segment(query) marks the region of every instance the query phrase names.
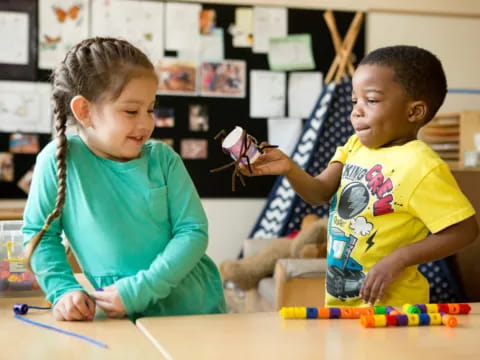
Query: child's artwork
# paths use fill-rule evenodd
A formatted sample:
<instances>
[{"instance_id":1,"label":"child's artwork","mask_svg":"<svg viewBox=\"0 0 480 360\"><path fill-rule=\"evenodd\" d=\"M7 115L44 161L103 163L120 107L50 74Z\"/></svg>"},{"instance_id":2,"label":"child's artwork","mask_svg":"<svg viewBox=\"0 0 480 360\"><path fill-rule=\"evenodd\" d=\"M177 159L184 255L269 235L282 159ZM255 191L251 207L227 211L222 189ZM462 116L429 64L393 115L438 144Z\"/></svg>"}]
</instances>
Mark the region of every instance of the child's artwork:
<instances>
[{"instance_id":1,"label":"child's artwork","mask_svg":"<svg viewBox=\"0 0 480 360\"><path fill-rule=\"evenodd\" d=\"M28 13L5 11L0 11L0 34L3 34L0 38L0 63L13 64L20 64L25 65L29 63L29 50L28 35L29 30Z\"/></svg>"},{"instance_id":2,"label":"child's artwork","mask_svg":"<svg viewBox=\"0 0 480 360\"><path fill-rule=\"evenodd\" d=\"M0 181L11 182L14 180L14 172L13 155L10 153L1 152L0 155Z\"/></svg>"},{"instance_id":3,"label":"child's artwork","mask_svg":"<svg viewBox=\"0 0 480 360\"><path fill-rule=\"evenodd\" d=\"M115 37L127 40L147 54L152 62L156 62L163 57L163 45L164 29L163 25L164 13L164 4L161 2L141 1L135 0L128 1L96 0L92 0L92 27L91 36Z\"/></svg>"},{"instance_id":4,"label":"child's artwork","mask_svg":"<svg viewBox=\"0 0 480 360\"><path fill-rule=\"evenodd\" d=\"M65 55L75 44L88 37L89 17L89 0L43 0L39 2L38 57L38 62L39 68L46 69L53 69L64 59Z\"/></svg>"},{"instance_id":5,"label":"child's artwork","mask_svg":"<svg viewBox=\"0 0 480 360\"><path fill-rule=\"evenodd\" d=\"M27 194L29 193L30 188L33 175L33 169L30 169L23 175L17 183L17 186Z\"/></svg>"},{"instance_id":6,"label":"child's artwork","mask_svg":"<svg viewBox=\"0 0 480 360\"><path fill-rule=\"evenodd\" d=\"M182 158L187 159L206 159L208 155L208 144L207 140L203 139L182 139L181 142L181 154Z\"/></svg>"},{"instance_id":7,"label":"child's artwork","mask_svg":"<svg viewBox=\"0 0 480 360\"><path fill-rule=\"evenodd\" d=\"M206 105L194 104L189 106L189 131L208 131L209 127L208 109Z\"/></svg>"},{"instance_id":8,"label":"child's artwork","mask_svg":"<svg viewBox=\"0 0 480 360\"><path fill-rule=\"evenodd\" d=\"M174 108L170 107L156 106L153 113L156 128L157 127L174 127L175 123L175 112Z\"/></svg>"},{"instance_id":9,"label":"child's artwork","mask_svg":"<svg viewBox=\"0 0 480 360\"><path fill-rule=\"evenodd\" d=\"M9 141L10 148L10 152L12 153L35 154L39 152L39 139L38 135L30 135L17 133L10 135L10 143Z\"/></svg>"},{"instance_id":10,"label":"child's artwork","mask_svg":"<svg viewBox=\"0 0 480 360\"><path fill-rule=\"evenodd\" d=\"M200 13L200 33L204 35L208 35L212 33L214 26L215 28L216 18L216 14L215 10L211 9L202 9Z\"/></svg>"},{"instance_id":11,"label":"child's artwork","mask_svg":"<svg viewBox=\"0 0 480 360\"><path fill-rule=\"evenodd\" d=\"M158 94L164 94L189 95L196 95L197 91L197 64L193 62L179 60L175 58L164 58L158 62L156 68L159 80Z\"/></svg>"},{"instance_id":12,"label":"child's artwork","mask_svg":"<svg viewBox=\"0 0 480 360\"><path fill-rule=\"evenodd\" d=\"M50 100L51 86L47 83L0 81L0 131L5 132L47 133L51 133L51 117Z\"/></svg>"},{"instance_id":13,"label":"child's artwork","mask_svg":"<svg viewBox=\"0 0 480 360\"><path fill-rule=\"evenodd\" d=\"M202 62L201 69L201 96L228 97L245 97L246 78L245 73L246 69L246 65L245 61L240 61L227 60L220 62Z\"/></svg>"}]
</instances>

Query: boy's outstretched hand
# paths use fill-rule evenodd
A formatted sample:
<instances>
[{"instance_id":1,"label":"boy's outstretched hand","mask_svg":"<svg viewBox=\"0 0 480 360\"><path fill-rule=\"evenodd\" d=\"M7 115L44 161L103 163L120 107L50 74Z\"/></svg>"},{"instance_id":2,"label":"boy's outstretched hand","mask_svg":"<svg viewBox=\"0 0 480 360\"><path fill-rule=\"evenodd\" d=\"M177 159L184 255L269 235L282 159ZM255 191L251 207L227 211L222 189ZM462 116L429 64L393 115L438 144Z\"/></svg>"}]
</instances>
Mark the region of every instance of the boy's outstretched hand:
<instances>
[{"instance_id":1,"label":"boy's outstretched hand","mask_svg":"<svg viewBox=\"0 0 480 360\"><path fill-rule=\"evenodd\" d=\"M96 291L92 293L97 305L103 310L108 317L118 318L126 315L126 312L117 289L115 285L109 285L111 286L104 287L102 291Z\"/></svg>"},{"instance_id":2,"label":"boy's outstretched hand","mask_svg":"<svg viewBox=\"0 0 480 360\"><path fill-rule=\"evenodd\" d=\"M251 168L253 173L251 173L246 165L241 165L240 170L243 175L250 176L273 175L284 175L288 173L292 167L293 162L287 155L277 148L267 148L263 150L263 154L259 156L255 162L251 164ZM263 142L260 146L264 144Z\"/></svg>"},{"instance_id":3,"label":"boy's outstretched hand","mask_svg":"<svg viewBox=\"0 0 480 360\"><path fill-rule=\"evenodd\" d=\"M371 305L373 305L382 298L386 289L392 282L406 267L402 259L394 253L392 253L383 258L371 268L366 277L360 290L360 295L365 302Z\"/></svg>"},{"instance_id":4,"label":"boy's outstretched hand","mask_svg":"<svg viewBox=\"0 0 480 360\"><path fill-rule=\"evenodd\" d=\"M89 321L93 320L95 313L95 303L87 294L79 290L74 290L63 295L53 308L53 314L56 320L63 321L70 321L74 320L81 321Z\"/></svg>"}]
</instances>

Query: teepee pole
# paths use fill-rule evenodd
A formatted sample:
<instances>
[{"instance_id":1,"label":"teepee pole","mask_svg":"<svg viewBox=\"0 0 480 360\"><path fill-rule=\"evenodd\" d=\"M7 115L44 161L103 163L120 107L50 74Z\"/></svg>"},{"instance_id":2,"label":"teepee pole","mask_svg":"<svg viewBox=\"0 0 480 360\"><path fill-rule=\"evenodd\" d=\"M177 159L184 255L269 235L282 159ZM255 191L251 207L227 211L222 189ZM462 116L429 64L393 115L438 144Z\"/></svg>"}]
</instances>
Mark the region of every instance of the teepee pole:
<instances>
[{"instance_id":1,"label":"teepee pole","mask_svg":"<svg viewBox=\"0 0 480 360\"><path fill-rule=\"evenodd\" d=\"M361 27L363 16L362 12L357 12L349 28L339 51L337 51L336 55L325 78L325 84L331 82L334 75L336 72L335 81L337 84L343 75L351 54L352 49ZM332 15L326 15L325 19L329 28L331 25L331 21Z\"/></svg>"},{"instance_id":2,"label":"teepee pole","mask_svg":"<svg viewBox=\"0 0 480 360\"><path fill-rule=\"evenodd\" d=\"M332 38L336 53L338 53L342 51L342 41L339 33L337 27L335 19L331 10L327 10L324 14L323 16L328 27ZM349 58L347 66L348 66L348 71L351 77L352 76L353 76L355 69L352 63L350 58Z\"/></svg>"}]
</instances>

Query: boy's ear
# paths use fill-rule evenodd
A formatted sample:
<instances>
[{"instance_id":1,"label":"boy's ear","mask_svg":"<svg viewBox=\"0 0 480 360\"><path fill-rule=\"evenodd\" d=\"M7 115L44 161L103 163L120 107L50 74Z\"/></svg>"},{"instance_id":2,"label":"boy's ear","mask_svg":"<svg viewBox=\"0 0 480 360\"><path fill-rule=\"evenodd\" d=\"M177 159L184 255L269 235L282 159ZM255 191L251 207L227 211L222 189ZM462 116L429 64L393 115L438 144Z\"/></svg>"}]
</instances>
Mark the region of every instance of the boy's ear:
<instances>
[{"instance_id":1,"label":"boy's ear","mask_svg":"<svg viewBox=\"0 0 480 360\"><path fill-rule=\"evenodd\" d=\"M425 101L415 101L410 104L410 106L408 116L409 123L410 122L415 123L419 122L422 123L425 121L427 114L428 107Z\"/></svg>"},{"instance_id":2,"label":"boy's ear","mask_svg":"<svg viewBox=\"0 0 480 360\"><path fill-rule=\"evenodd\" d=\"M90 116L90 102L86 98L81 95L77 95L73 97L70 103L70 107L73 114L77 121L79 121L82 126L86 128L91 125Z\"/></svg>"}]
</instances>

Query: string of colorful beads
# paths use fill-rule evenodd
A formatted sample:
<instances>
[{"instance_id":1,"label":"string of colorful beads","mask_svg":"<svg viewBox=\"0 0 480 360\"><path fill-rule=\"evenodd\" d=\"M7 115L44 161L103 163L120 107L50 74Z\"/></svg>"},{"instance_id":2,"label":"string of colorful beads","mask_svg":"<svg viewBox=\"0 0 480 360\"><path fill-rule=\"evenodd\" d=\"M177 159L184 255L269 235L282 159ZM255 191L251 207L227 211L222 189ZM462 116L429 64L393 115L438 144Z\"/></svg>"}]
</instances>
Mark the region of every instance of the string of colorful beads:
<instances>
[{"instance_id":1,"label":"string of colorful beads","mask_svg":"<svg viewBox=\"0 0 480 360\"><path fill-rule=\"evenodd\" d=\"M456 314L469 314L471 310L470 305L465 303L451 303L449 304L417 304L413 305L411 304L407 304L403 305L402 309L404 313L411 314L433 313Z\"/></svg>"},{"instance_id":2,"label":"string of colorful beads","mask_svg":"<svg viewBox=\"0 0 480 360\"><path fill-rule=\"evenodd\" d=\"M363 315L375 315L375 307L343 307L339 308L333 307L327 308L305 307L282 307L279 312L281 317L285 319L359 319Z\"/></svg>"},{"instance_id":3,"label":"string of colorful beads","mask_svg":"<svg viewBox=\"0 0 480 360\"><path fill-rule=\"evenodd\" d=\"M457 323L457 319L453 315L437 313L423 313L417 314L407 313L409 314L391 315L365 315L361 316L360 321L362 326L367 328L372 327L401 326L419 326L440 325L444 325L448 327L456 327Z\"/></svg>"}]
</instances>

